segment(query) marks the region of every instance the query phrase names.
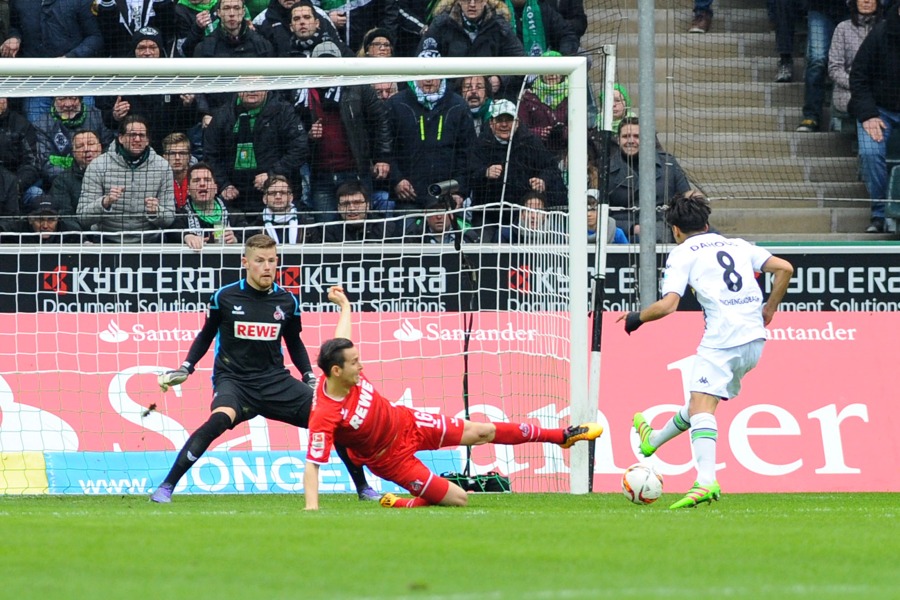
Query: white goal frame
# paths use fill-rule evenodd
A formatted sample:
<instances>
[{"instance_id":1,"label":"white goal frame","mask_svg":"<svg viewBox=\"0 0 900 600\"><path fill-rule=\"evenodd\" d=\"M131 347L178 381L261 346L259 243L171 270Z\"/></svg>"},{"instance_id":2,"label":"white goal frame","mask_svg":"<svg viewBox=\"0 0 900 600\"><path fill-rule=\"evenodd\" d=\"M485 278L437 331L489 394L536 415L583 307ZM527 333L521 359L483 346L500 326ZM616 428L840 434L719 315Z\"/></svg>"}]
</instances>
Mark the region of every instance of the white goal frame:
<instances>
[{"instance_id":1,"label":"white goal frame","mask_svg":"<svg viewBox=\"0 0 900 600\"><path fill-rule=\"evenodd\" d=\"M396 58L377 60L366 58L267 59L246 57L238 60L188 58L144 60L130 59L21 59L0 61L0 85L8 97L74 95L147 94L196 92L200 87L206 92L232 91L238 89L283 89L369 83L390 80L402 81L430 78L453 78L480 74L515 75L565 74L568 78L568 143L569 261L570 377L569 386L571 423L597 421L596 397L589 393L589 340L588 314L589 306L587 224L587 177L581 165L587 165L588 94L587 57L577 57L429 58ZM570 450L570 493L581 494L588 493L588 446L579 443ZM604 88L610 87L615 75L607 72Z\"/></svg>"}]
</instances>

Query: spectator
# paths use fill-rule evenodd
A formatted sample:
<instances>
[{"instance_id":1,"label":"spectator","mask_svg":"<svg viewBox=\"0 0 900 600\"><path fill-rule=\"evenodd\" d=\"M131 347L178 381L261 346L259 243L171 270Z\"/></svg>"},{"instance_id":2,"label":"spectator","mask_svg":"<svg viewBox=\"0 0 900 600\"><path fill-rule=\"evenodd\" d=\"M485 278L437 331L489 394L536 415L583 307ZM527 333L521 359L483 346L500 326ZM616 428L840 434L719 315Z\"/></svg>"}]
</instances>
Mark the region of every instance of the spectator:
<instances>
[{"instance_id":1,"label":"spectator","mask_svg":"<svg viewBox=\"0 0 900 600\"><path fill-rule=\"evenodd\" d=\"M492 102L492 93L490 81L488 76L480 75L477 76L462 78L460 88L461 94L469 109L475 129L476 136L480 136L483 127L488 121L490 117L490 110Z\"/></svg>"},{"instance_id":2,"label":"spectator","mask_svg":"<svg viewBox=\"0 0 900 600\"><path fill-rule=\"evenodd\" d=\"M14 222L18 220L21 214L20 207L20 196L17 183L16 175L0 165L0 227L8 230L12 227Z\"/></svg>"},{"instance_id":3,"label":"spectator","mask_svg":"<svg viewBox=\"0 0 900 600\"><path fill-rule=\"evenodd\" d=\"M291 9L299 0L269 0L267 8L252 21L258 32L272 44L277 56L286 56L289 50L293 34L291 30ZM311 5L319 21L320 27L330 40L339 40L340 36L328 17L328 13L315 5Z\"/></svg>"},{"instance_id":4,"label":"spectator","mask_svg":"<svg viewBox=\"0 0 900 600\"><path fill-rule=\"evenodd\" d=\"M373 28L367 32L363 38L362 44L357 55L363 57L392 57L394 44L391 33L386 28Z\"/></svg>"},{"instance_id":5,"label":"spectator","mask_svg":"<svg viewBox=\"0 0 900 600\"><path fill-rule=\"evenodd\" d=\"M797 21L802 18L806 6L801 0L770 0L770 6L774 20L776 39L776 50L779 55L779 64L775 79L775 83L787 83L793 81L793 53L795 28Z\"/></svg>"},{"instance_id":6,"label":"spectator","mask_svg":"<svg viewBox=\"0 0 900 600\"><path fill-rule=\"evenodd\" d=\"M262 230L258 233L263 233L275 240L277 244L300 244L306 241L307 228L305 227L307 219L300 214L294 204L294 197L291 183L286 177L279 175L274 175L267 180L264 193L265 207L261 215L254 224Z\"/></svg>"},{"instance_id":7,"label":"spectator","mask_svg":"<svg viewBox=\"0 0 900 600\"><path fill-rule=\"evenodd\" d=\"M712 6L713 0L694 0L693 16L688 33L707 33L711 25L713 15Z\"/></svg>"},{"instance_id":8,"label":"spectator","mask_svg":"<svg viewBox=\"0 0 900 600\"><path fill-rule=\"evenodd\" d=\"M609 180L609 201L610 207L617 210L612 215L616 222L630 237L632 241L637 241L640 233L639 222L639 189L638 156L640 144L640 124L637 117L626 117L620 124L618 135L619 151L614 151L610 157ZM681 167L672 155L658 149L656 161L656 207L664 206L668 200L676 194L681 194L690 190L690 185ZM662 213L657 211L657 242L672 241Z\"/></svg>"},{"instance_id":9,"label":"spectator","mask_svg":"<svg viewBox=\"0 0 900 600\"><path fill-rule=\"evenodd\" d=\"M0 98L0 165L14 174L17 181L17 188L24 204L30 205L32 198L41 192L37 147L37 134L31 123L19 113L10 109L8 98Z\"/></svg>"},{"instance_id":10,"label":"spectator","mask_svg":"<svg viewBox=\"0 0 900 600\"><path fill-rule=\"evenodd\" d=\"M105 124L115 130L119 122L128 115L139 114L145 116L151 127L151 145L157 153L163 151L162 140L173 131L186 131L199 122L199 115L196 110L194 94L135 94L133 95L97 98L97 106L103 114ZM161 33L153 27L143 27L135 33L131 41L131 56L138 58L158 58L165 57L165 47Z\"/></svg>"},{"instance_id":11,"label":"spectator","mask_svg":"<svg viewBox=\"0 0 900 600\"><path fill-rule=\"evenodd\" d=\"M862 42L880 20L878 0L850 0L849 4L851 17L836 26L829 51L828 75L833 83L832 108L832 129L840 132L842 120L848 117L848 105L850 101L850 69L857 52Z\"/></svg>"},{"instance_id":12,"label":"spectator","mask_svg":"<svg viewBox=\"0 0 900 600\"><path fill-rule=\"evenodd\" d=\"M323 241L328 242L367 242L397 241L397 221L391 220L379 220L370 218L370 197L366 189L357 182L347 182L337 189L337 205L340 221L324 225Z\"/></svg>"},{"instance_id":13,"label":"spectator","mask_svg":"<svg viewBox=\"0 0 900 600\"><path fill-rule=\"evenodd\" d=\"M588 22L584 7L584 0L549 0L549 4L554 7L567 22L575 34L580 40L587 30Z\"/></svg>"},{"instance_id":14,"label":"spectator","mask_svg":"<svg viewBox=\"0 0 900 600\"><path fill-rule=\"evenodd\" d=\"M290 7L290 23L289 27L291 34L278 50L278 56L301 57L305 58L312 57L315 49L320 46L317 56L326 52L346 57L353 57L353 52L338 38L333 36L330 29L322 25L323 20L312 3L308 0L301 0ZM337 52L333 51L336 46Z\"/></svg>"},{"instance_id":15,"label":"spectator","mask_svg":"<svg viewBox=\"0 0 900 600\"><path fill-rule=\"evenodd\" d=\"M172 224L175 213L172 173L167 162L153 151L149 144L149 129L145 118L139 115L125 117L120 124L118 137L106 152L91 163L85 171L81 195L77 208L77 213L83 227L105 234L103 239L132 243L162 241L161 230Z\"/></svg>"},{"instance_id":16,"label":"spectator","mask_svg":"<svg viewBox=\"0 0 900 600\"><path fill-rule=\"evenodd\" d=\"M851 96L848 108L850 113L862 125L857 127L861 175L871 199L871 221L866 231L870 233L879 233L890 230L894 224L885 219L885 200L888 189L888 176L886 158L888 141L900 123L900 4L894 3L885 14L885 19L874 26L871 32L863 41L852 63L849 80Z\"/></svg>"},{"instance_id":17,"label":"spectator","mask_svg":"<svg viewBox=\"0 0 900 600\"><path fill-rule=\"evenodd\" d=\"M6 40L8 36L10 24L10 19L9 0L0 0L0 43Z\"/></svg>"},{"instance_id":18,"label":"spectator","mask_svg":"<svg viewBox=\"0 0 900 600\"><path fill-rule=\"evenodd\" d=\"M427 30L431 15L431 8L433 4L431 0L398 0L398 23L395 41L394 56L409 57L415 56L418 45L423 35Z\"/></svg>"},{"instance_id":19,"label":"spectator","mask_svg":"<svg viewBox=\"0 0 900 600\"><path fill-rule=\"evenodd\" d=\"M25 219L9 222L9 228L4 232L12 235L3 235L3 241L24 244L79 243L80 239L79 229L70 229L70 225L60 218L60 210L53 197L41 195L36 200L33 208Z\"/></svg>"},{"instance_id":20,"label":"spectator","mask_svg":"<svg viewBox=\"0 0 900 600\"><path fill-rule=\"evenodd\" d=\"M536 136L524 128L518 128L515 118L517 113L516 106L508 100L500 100L493 103L488 129L482 133L470 155L469 174L472 190L472 205L481 206L500 203L516 204L530 192L541 192L545 198L545 204L554 207L567 205L566 190L555 159ZM509 212L502 216L500 210L495 206L484 212L484 226L509 225Z\"/></svg>"},{"instance_id":21,"label":"spectator","mask_svg":"<svg viewBox=\"0 0 900 600\"><path fill-rule=\"evenodd\" d=\"M76 217L78 204L80 200L84 174L87 168L102 152L102 146L98 135L95 131L87 129L80 129L74 133L72 141L72 149L73 163L69 168L54 179L50 193L60 212L67 230L80 231L81 226Z\"/></svg>"},{"instance_id":22,"label":"spectator","mask_svg":"<svg viewBox=\"0 0 900 600\"><path fill-rule=\"evenodd\" d=\"M11 25L8 38L0 46L0 57L47 58L81 58L99 56L103 48L103 41L97 21L92 11L92 0L43 1L29 0L10 0ZM25 98L24 110L26 118L33 123L49 111L52 99L45 97Z\"/></svg>"},{"instance_id":23,"label":"spectator","mask_svg":"<svg viewBox=\"0 0 900 600\"><path fill-rule=\"evenodd\" d=\"M366 33L375 28L386 29L392 39L396 34L399 12L399 0L365 0L353 2L346 2L342 0L323 0L321 4L322 8L327 11L331 22L340 35L341 41L350 48L361 48Z\"/></svg>"},{"instance_id":24,"label":"spectator","mask_svg":"<svg viewBox=\"0 0 900 600\"><path fill-rule=\"evenodd\" d=\"M613 87L612 127L610 131L614 132L618 132L619 126L622 120L627 117L635 117L636 115L632 109L632 103L629 95L624 85L616 83ZM601 112L604 105L604 98L602 92L598 97ZM602 112L598 116L597 127L602 129Z\"/></svg>"},{"instance_id":25,"label":"spectator","mask_svg":"<svg viewBox=\"0 0 900 600\"><path fill-rule=\"evenodd\" d=\"M188 169L188 199L183 212L176 217L173 227L181 232L181 241L192 250L200 250L208 244L236 244L240 240L233 229L225 202L217 195L215 180L210 165L199 161Z\"/></svg>"},{"instance_id":26,"label":"spectator","mask_svg":"<svg viewBox=\"0 0 900 600\"><path fill-rule=\"evenodd\" d=\"M562 214L558 212L547 212L546 199L543 193L533 190L526 193L520 200L520 205L516 213L513 225L506 225L501 228L500 242L505 243L539 245L554 244L567 244L567 239Z\"/></svg>"},{"instance_id":27,"label":"spectator","mask_svg":"<svg viewBox=\"0 0 900 600\"><path fill-rule=\"evenodd\" d=\"M431 184L452 179L458 182L459 190L455 197L459 207L468 193L466 172L467 158L475 139L467 105L458 94L448 91L446 80L432 79L417 81L387 101L393 139L390 175L397 211L420 211L430 203L428 188Z\"/></svg>"},{"instance_id":28,"label":"spectator","mask_svg":"<svg viewBox=\"0 0 900 600\"><path fill-rule=\"evenodd\" d=\"M398 93L398 86L397 82L382 82L372 84L372 87L379 99L384 102Z\"/></svg>"},{"instance_id":29,"label":"spectator","mask_svg":"<svg viewBox=\"0 0 900 600\"><path fill-rule=\"evenodd\" d=\"M321 222L336 220L336 189L346 181L359 181L369 190L372 186L372 178L383 181L388 179L390 171L391 137L386 108L369 85L301 89L295 109L301 109L301 118L308 129L312 160L311 179L311 201L316 220Z\"/></svg>"},{"instance_id":30,"label":"spectator","mask_svg":"<svg viewBox=\"0 0 900 600\"><path fill-rule=\"evenodd\" d=\"M45 186L50 185L56 177L70 167L73 161L71 140L74 132L80 129L90 129L99 133L102 144L107 145L115 138L114 133L105 126L100 111L94 106L86 107L79 96L59 96L54 98L50 110L35 123L37 134L38 161Z\"/></svg>"},{"instance_id":31,"label":"spectator","mask_svg":"<svg viewBox=\"0 0 900 600\"><path fill-rule=\"evenodd\" d=\"M594 244L599 230L599 204L600 192L596 189L587 189L587 217L588 239L588 244ZM623 230L617 226L615 219L612 217L608 217L608 222L607 243L624 244L628 243L628 239Z\"/></svg>"},{"instance_id":32,"label":"spectator","mask_svg":"<svg viewBox=\"0 0 900 600\"><path fill-rule=\"evenodd\" d=\"M503 0L440 0L433 12L433 20L421 40L418 51L419 56L468 57L526 56L522 43L511 27L509 9ZM491 77L493 95L501 91L515 94L512 90L522 79L518 77Z\"/></svg>"},{"instance_id":33,"label":"spectator","mask_svg":"<svg viewBox=\"0 0 900 600\"><path fill-rule=\"evenodd\" d=\"M245 8L242 0L219 0L218 9L219 25L196 46L193 56L204 58L214 58L274 57L275 53L272 45L258 33L250 27L250 22L245 19ZM197 98L197 107L201 114L209 116L218 108L229 103L233 96L229 94L200 94ZM208 125L209 119L204 117L204 124Z\"/></svg>"},{"instance_id":34,"label":"spectator","mask_svg":"<svg viewBox=\"0 0 900 600\"><path fill-rule=\"evenodd\" d=\"M480 238L477 231L456 211L448 210L448 206L442 201L436 201L426 208L424 214L411 216L407 220L404 227L404 241L408 244L455 244L458 237L462 231L462 240L466 243L478 243Z\"/></svg>"},{"instance_id":35,"label":"spectator","mask_svg":"<svg viewBox=\"0 0 900 600\"><path fill-rule=\"evenodd\" d=\"M525 54L529 56L540 56L549 51L555 51L557 56L562 55L572 56L578 53L579 45L579 38L569 24L548 0L510 0L511 11L510 20L513 31L522 42Z\"/></svg>"},{"instance_id":36,"label":"spectator","mask_svg":"<svg viewBox=\"0 0 900 600\"><path fill-rule=\"evenodd\" d=\"M163 155L172 169L174 186L173 190L176 212L182 212L188 200L188 171L192 161L190 140L185 133L171 133L162 141Z\"/></svg>"},{"instance_id":37,"label":"spectator","mask_svg":"<svg viewBox=\"0 0 900 600\"><path fill-rule=\"evenodd\" d=\"M265 11L269 4L269 0L245 0L245 4L250 17L252 19L256 18L260 14Z\"/></svg>"},{"instance_id":38,"label":"spectator","mask_svg":"<svg viewBox=\"0 0 900 600\"><path fill-rule=\"evenodd\" d=\"M819 132L822 121L822 113L826 95L828 67L828 57L832 36L836 25L849 17L847 0L809 0L809 7L807 15L808 31L805 74L804 101L802 112L802 120L797 128L797 132Z\"/></svg>"},{"instance_id":39,"label":"spectator","mask_svg":"<svg viewBox=\"0 0 900 600\"><path fill-rule=\"evenodd\" d=\"M98 24L105 44L105 55L113 57L134 57L134 38L141 29L148 28L156 30L159 36L159 50L165 55L166 48L170 48L174 33L174 9L179 0L97 0L95 4Z\"/></svg>"},{"instance_id":40,"label":"spectator","mask_svg":"<svg viewBox=\"0 0 900 600\"><path fill-rule=\"evenodd\" d=\"M309 155L307 134L292 106L265 91L247 91L239 93L236 99L220 108L215 114L204 135L204 153L215 174L221 195L226 202L233 217L239 214L259 214L263 210L262 191L270 174L279 174L289 178L299 178L303 166L308 164Z\"/></svg>"},{"instance_id":41,"label":"spectator","mask_svg":"<svg viewBox=\"0 0 900 600\"><path fill-rule=\"evenodd\" d=\"M568 115L568 81L566 76L557 74L545 74L535 79L530 89L525 91L519 104L519 123L541 139L542 143L555 155L561 155L566 149L568 137L567 119ZM559 56L559 52L549 52L545 54Z\"/></svg>"}]
</instances>

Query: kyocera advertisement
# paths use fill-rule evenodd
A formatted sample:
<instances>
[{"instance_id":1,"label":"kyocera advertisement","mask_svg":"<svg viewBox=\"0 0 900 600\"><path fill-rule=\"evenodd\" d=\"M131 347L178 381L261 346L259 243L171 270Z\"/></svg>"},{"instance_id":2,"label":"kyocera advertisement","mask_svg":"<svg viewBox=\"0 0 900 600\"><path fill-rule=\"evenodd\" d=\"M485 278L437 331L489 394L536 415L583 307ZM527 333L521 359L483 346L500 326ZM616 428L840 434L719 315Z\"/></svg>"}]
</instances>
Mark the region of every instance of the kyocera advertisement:
<instances>
[{"instance_id":1,"label":"kyocera advertisement","mask_svg":"<svg viewBox=\"0 0 900 600\"><path fill-rule=\"evenodd\" d=\"M202 313L36 314L0 315L2 330L18 332L0 356L0 491L7 493L146 493L160 482L176 452L209 414L213 347L187 382L164 393L156 385L156 374L180 364L203 321ZM900 446L887 434L900 428L893 360L900 315L889 313L777 313L759 366L744 379L742 394L718 407L718 479L725 492L900 491L896 475ZM569 425L569 392L567 319L560 313L485 312L468 315L460 313L366 313L353 316L366 375L385 396L418 409L481 420L524 421L547 428ZM616 492L622 470L637 461L631 415L640 409L657 428L685 401L692 356L703 329L702 313L685 312L648 324L628 337L613 313L604 317L600 393L597 417L606 431L597 443L594 491ZM308 433L284 424L255 419L225 433L183 481L184 492L302 492L302 460ZM472 472L500 471L510 476L514 492L568 490L568 453L551 443L516 446L479 446L472 453ZM686 433L661 448L651 460L666 479L666 492L690 488L694 475L689 438ZM314 361L319 343L333 334L335 314L305 314L302 335ZM465 462L465 452L450 448L435 470L459 470ZM352 489L337 463L324 487L337 492ZM468 388L462 389L467 368Z\"/></svg>"}]
</instances>

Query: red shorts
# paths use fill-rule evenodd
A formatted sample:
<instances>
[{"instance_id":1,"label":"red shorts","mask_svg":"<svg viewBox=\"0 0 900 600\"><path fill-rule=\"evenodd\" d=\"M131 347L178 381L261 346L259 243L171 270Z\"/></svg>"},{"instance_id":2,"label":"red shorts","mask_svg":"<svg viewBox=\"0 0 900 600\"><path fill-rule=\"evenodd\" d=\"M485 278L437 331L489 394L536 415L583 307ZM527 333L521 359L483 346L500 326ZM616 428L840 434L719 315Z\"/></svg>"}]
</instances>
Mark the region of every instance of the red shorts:
<instances>
[{"instance_id":1,"label":"red shorts","mask_svg":"<svg viewBox=\"0 0 900 600\"><path fill-rule=\"evenodd\" d=\"M446 494L449 483L429 470L414 454L421 450L434 450L444 447L458 446L462 438L465 420L416 411L410 411L410 417L392 445L382 455L361 461L376 475L398 484L416 496L424 496L433 503L440 501Z\"/></svg>"}]
</instances>

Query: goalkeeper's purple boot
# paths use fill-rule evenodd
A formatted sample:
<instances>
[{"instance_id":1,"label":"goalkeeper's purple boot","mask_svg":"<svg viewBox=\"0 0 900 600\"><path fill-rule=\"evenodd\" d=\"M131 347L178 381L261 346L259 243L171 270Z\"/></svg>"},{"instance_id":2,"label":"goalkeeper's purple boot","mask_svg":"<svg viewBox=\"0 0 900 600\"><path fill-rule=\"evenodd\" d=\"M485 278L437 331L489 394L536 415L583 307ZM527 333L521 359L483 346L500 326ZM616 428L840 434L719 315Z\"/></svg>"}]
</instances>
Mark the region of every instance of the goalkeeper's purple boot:
<instances>
[{"instance_id":1,"label":"goalkeeper's purple boot","mask_svg":"<svg viewBox=\"0 0 900 600\"><path fill-rule=\"evenodd\" d=\"M164 483L158 487L150 497L150 501L157 503L170 503L174 487L172 484Z\"/></svg>"},{"instance_id":2,"label":"goalkeeper's purple boot","mask_svg":"<svg viewBox=\"0 0 900 600\"><path fill-rule=\"evenodd\" d=\"M381 501L382 495L369 486L365 486L358 491L358 497L360 501L371 501L376 502Z\"/></svg>"}]
</instances>

